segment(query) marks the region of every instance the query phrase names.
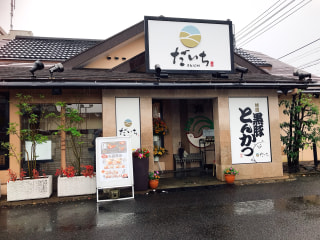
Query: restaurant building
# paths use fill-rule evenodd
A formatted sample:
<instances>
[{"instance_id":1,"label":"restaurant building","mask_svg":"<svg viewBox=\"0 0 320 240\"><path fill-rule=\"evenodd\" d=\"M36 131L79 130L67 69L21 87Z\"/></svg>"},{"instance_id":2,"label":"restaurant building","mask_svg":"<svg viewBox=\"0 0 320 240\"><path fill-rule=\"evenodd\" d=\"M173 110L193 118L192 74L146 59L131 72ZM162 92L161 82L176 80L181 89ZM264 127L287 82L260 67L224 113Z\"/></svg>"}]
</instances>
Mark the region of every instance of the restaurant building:
<instances>
[{"instance_id":1,"label":"restaurant building","mask_svg":"<svg viewBox=\"0 0 320 240\"><path fill-rule=\"evenodd\" d=\"M5 132L9 122L20 122L20 118L16 113L16 94L21 93L30 94L44 111L60 112L54 105L59 100L79 109L86 119L81 128L85 145L82 160L86 163L94 163L94 140L100 129L104 137L131 136L133 148L146 148L152 151L155 146L165 147L167 154L157 159L151 154L149 161L149 170L178 171L184 168L215 167L213 173L218 180L224 181L223 169L233 166L241 173L236 179L248 179L278 177L283 176L283 163L280 138L278 97L280 93L287 93L296 88L305 89L312 85L312 81L306 82L292 76L280 76L271 74L266 70L273 66L258 58L249 58L245 56L244 51L234 48L232 28L232 21L219 21L154 17L146 17L143 21L103 41L91 40L56 39L29 37L18 37L1 48L0 85L1 108L3 113L0 121L1 141L9 141L19 148L21 144L14 136L6 137ZM57 126L49 121L41 123L41 129L50 136L51 152L40 161L47 174L54 174L56 168L60 168L62 156L68 155L68 150L61 147L59 136L50 135ZM15 158L5 156L6 151L1 149L0 174L1 184L8 180L8 168L18 172L20 167ZM10 47L23 42L31 48L28 44L38 42L33 51L46 51L43 56L29 54L16 56L10 54ZM157 139L153 133L153 119L162 119L168 127L168 134ZM54 43L62 41L69 46L79 44L74 52L63 51L60 44L54 47ZM36 59L45 62L45 68L41 70L29 71ZM64 71L60 70L58 62L63 64ZM45 98L38 98L41 93Z\"/></svg>"}]
</instances>

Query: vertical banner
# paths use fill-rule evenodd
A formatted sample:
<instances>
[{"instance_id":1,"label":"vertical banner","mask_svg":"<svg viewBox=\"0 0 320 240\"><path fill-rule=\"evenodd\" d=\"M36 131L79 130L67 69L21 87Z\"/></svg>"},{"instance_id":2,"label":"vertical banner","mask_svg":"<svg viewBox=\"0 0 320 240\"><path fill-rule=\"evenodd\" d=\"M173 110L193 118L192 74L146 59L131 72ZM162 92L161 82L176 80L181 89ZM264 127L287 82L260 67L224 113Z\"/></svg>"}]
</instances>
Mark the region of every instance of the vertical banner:
<instances>
[{"instance_id":1,"label":"vertical banner","mask_svg":"<svg viewBox=\"0 0 320 240\"><path fill-rule=\"evenodd\" d=\"M232 164L255 163L271 162L271 156L269 124L268 103L267 97L263 97L261 98L229 98L230 127L232 158Z\"/></svg>"},{"instance_id":2,"label":"vertical banner","mask_svg":"<svg viewBox=\"0 0 320 240\"><path fill-rule=\"evenodd\" d=\"M127 136L131 137L132 144L132 148L136 149L140 147L141 143L140 142L140 102L139 98L116 98L116 114L117 132L117 136L120 137L127 137Z\"/></svg>"},{"instance_id":3,"label":"vertical banner","mask_svg":"<svg viewBox=\"0 0 320 240\"><path fill-rule=\"evenodd\" d=\"M131 141L130 137L97 137L96 140L96 173L97 187L98 189L109 188L125 187L129 186L133 186L133 176L132 153Z\"/></svg>"}]
</instances>

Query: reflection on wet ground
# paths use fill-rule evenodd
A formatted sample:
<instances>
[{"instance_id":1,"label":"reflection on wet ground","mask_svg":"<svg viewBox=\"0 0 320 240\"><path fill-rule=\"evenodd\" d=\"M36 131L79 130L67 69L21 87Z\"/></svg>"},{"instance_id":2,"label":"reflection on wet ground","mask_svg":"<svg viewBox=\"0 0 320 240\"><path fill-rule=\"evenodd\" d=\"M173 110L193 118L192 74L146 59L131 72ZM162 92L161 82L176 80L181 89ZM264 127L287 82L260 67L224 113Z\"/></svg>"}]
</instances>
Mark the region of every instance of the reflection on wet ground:
<instances>
[{"instance_id":1,"label":"reflection on wet ground","mask_svg":"<svg viewBox=\"0 0 320 240\"><path fill-rule=\"evenodd\" d=\"M91 239L95 238L104 239L177 239L203 239L227 239L226 231L232 239L320 239L320 232L317 227L320 223L320 176L314 176L293 181L268 184L244 185L222 185L202 186L191 188L170 189L154 191L138 195L133 199L118 201L96 203L96 199L85 199L74 201L52 203L48 204L42 203L28 205L0 206L0 239L17 239L23 236L27 239Z\"/></svg>"},{"instance_id":2,"label":"reflection on wet ground","mask_svg":"<svg viewBox=\"0 0 320 240\"><path fill-rule=\"evenodd\" d=\"M33 232L48 232L59 231L70 232L80 230L88 230L109 227L119 227L129 225L135 222L144 222L139 214L144 213L148 208L141 212L141 208L135 209L133 205L140 204L131 199L126 203L120 203L116 202L110 203L97 203L93 200L84 202L59 204L20 206L4 208L0 208L0 225L1 231L12 232L18 232L22 231ZM221 214L226 215L250 216L259 215L267 215L273 212L289 211L298 211L302 210L307 212L309 217L319 217L319 212L312 214L307 210L312 210L320 205L320 195L310 195L301 197L294 197L286 199L269 199L228 203L209 207L211 212L215 213L223 211ZM132 206L129 209L125 206L128 204ZM119 208L113 206L117 204Z\"/></svg>"},{"instance_id":3,"label":"reflection on wet ground","mask_svg":"<svg viewBox=\"0 0 320 240\"><path fill-rule=\"evenodd\" d=\"M234 213L237 215L256 214L266 214L270 211L273 211L274 209L274 201L270 199L268 199L266 200L251 201L234 203Z\"/></svg>"},{"instance_id":4,"label":"reflection on wet ground","mask_svg":"<svg viewBox=\"0 0 320 240\"><path fill-rule=\"evenodd\" d=\"M298 197L294 197L287 199L269 199L253 201L239 202L233 204L234 212L237 215L252 215L267 214L273 211L294 211L312 209L316 207L320 206L320 195L307 195L309 196Z\"/></svg>"}]
</instances>

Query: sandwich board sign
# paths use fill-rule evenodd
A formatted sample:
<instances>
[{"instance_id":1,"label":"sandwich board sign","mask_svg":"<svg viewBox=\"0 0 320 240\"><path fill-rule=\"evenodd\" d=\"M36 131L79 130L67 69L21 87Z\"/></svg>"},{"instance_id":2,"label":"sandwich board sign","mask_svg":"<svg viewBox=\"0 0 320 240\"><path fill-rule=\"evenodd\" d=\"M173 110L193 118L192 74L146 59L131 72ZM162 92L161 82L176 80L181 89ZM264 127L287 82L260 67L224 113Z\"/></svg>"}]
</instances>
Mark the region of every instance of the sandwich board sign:
<instances>
[{"instance_id":1,"label":"sandwich board sign","mask_svg":"<svg viewBox=\"0 0 320 240\"><path fill-rule=\"evenodd\" d=\"M130 137L100 137L96 139L96 170L97 192L97 202L99 202L99 189L107 189L127 187L132 187L132 197L122 198L117 200L127 199L130 198L134 198L133 177L132 150Z\"/></svg>"}]
</instances>

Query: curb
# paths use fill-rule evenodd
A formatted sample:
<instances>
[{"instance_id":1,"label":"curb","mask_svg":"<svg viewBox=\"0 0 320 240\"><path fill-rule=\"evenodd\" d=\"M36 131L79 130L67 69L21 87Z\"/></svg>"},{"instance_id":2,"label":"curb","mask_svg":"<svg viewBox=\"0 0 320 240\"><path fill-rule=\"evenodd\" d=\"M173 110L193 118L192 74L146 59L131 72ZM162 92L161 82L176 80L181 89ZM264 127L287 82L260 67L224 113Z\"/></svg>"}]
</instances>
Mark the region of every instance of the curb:
<instances>
[{"instance_id":1,"label":"curb","mask_svg":"<svg viewBox=\"0 0 320 240\"><path fill-rule=\"evenodd\" d=\"M154 192L159 192L182 191L196 189L210 189L216 187L230 185L242 186L246 185L259 184L264 184L282 182L289 181L293 181L297 180L297 177L306 177L311 176L320 175L320 172L316 171L317 172L308 172L296 173L292 174L284 173L284 177L258 179L238 180L235 181L234 184L228 184L224 182L217 182L216 184L212 184L192 186L175 187L161 188L161 186L155 191L151 190L141 191L135 191L135 195L148 195ZM29 200L17 201L8 202L5 195L1 195L0 202L0 208L13 207L29 205L46 204L83 201L96 201L96 194L78 196L62 197L58 197L54 191L50 198Z\"/></svg>"}]
</instances>

